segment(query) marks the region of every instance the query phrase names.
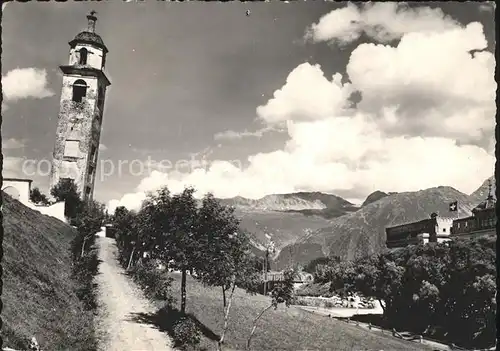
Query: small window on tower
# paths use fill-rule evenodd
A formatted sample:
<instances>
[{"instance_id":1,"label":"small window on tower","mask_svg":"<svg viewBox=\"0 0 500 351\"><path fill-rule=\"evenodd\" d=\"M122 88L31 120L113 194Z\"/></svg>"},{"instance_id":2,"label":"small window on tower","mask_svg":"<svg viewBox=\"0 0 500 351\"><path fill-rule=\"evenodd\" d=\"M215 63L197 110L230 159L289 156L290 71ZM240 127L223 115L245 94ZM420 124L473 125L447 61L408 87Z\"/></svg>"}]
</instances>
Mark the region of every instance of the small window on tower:
<instances>
[{"instance_id":1,"label":"small window on tower","mask_svg":"<svg viewBox=\"0 0 500 351\"><path fill-rule=\"evenodd\" d=\"M72 100L75 102L82 102L83 99L86 95L87 90L87 86L84 80L78 79L80 80L75 81L73 85L73 93Z\"/></svg>"},{"instance_id":2,"label":"small window on tower","mask_svg":"<svg viewBox=\"0 0 500 351\"><path fill-rule=\"evenodd\" d=\"M102 113L104 102L104 88L102 87L100 87L98 93L98 106Z\"/></svg>"},{"instance_id":3,"label":"small window on tower","mask_svg":"<svg viewBox=\"0 0 500 351\"><path fill-rule=\"evenodd\" d=\"M65 145L64 153L64 157L73 157L71 158L79 157L79 141L77 140L66 140Z\"/></svg>"},{"instance_id":4,"label":"small window on tower","mask_svg":"<svg viewBox=\"0 0 500 351\"><path fill-rule=\"evenodd\" d=\"M93 162L95 161L96 147L94 146L92 146L91 152L90 161Z\"/></svg>"},{"instance_id":5,"label":"small window on tower","mask_svg":"<svg viewBox=\"0 0 500 351\"><path fill-rule=\"evenodd\" d=\"M88 64L87 63L88 51L86 48L82 48L79 50L80 54L79 64L84 65Z\"/></svg>"}]
</instances>

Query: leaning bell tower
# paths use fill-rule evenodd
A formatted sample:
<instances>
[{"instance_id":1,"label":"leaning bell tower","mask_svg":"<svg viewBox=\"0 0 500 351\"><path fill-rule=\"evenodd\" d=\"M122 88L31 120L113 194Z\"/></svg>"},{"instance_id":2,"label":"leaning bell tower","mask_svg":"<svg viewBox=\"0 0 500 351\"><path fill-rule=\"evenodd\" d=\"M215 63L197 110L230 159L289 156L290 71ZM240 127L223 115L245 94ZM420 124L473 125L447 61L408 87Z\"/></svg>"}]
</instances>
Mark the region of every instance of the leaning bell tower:
<instances>
[{"instance_id":1,"label":"leaning bell tower","mask_svg":"<svg viewBox=\"0 0 500 351\"><path fill-rule=\"evenodd\" d=\"M95 25L97 20L95 11L91 11L87 17L88 23L87 29L81 32L70 42L69 61L67 65L60 66L63 76L60 106L51 172L50 187L54 187L61 179L73 179L83 200L88 201L93 198L93 193L98 155L106 92L111 83L104 73L106 58L108 50L100 36L95 33Z\"/></svg>"}]
</instances>

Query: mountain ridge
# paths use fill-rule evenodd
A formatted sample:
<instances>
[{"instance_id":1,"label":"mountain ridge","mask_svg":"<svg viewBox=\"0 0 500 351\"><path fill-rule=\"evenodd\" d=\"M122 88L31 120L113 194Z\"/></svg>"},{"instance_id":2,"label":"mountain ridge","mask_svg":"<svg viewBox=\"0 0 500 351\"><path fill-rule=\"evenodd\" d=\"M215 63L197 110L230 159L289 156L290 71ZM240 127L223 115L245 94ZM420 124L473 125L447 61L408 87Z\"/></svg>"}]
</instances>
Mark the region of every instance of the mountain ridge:
<instances>
[{"instance_id":1,"label":"mountain ridge","mask_svg":"<svg viewBox=\"0 0 500 351\"><path fill-rule=\"evenodd\" d=\"M354 205L346 200L336 195L319 192L294 192L296 193L278 194L270 194L258 199L250 199L239 196L231 198L219 199L223 204L242 208L257 210L284 211L318 210L322 210L330 208L338 208L351 207Z\"/></svg>"},{"instance_id":2,"label":"mountain ridge","mask_svg":"<svg viewBox=\"0 0 500 351\"><path fill-rule=\"evenodd\" d=\"M290 247L284 247L280 252L276 260L278 266L281 270L290 262L305 264L309 261L318 257L332 255L349 260L380 252L385 249L385 228L429 218L430 214L434 212L443 217L456 217L457 214L449 212L449 203L455 201L460 202L458 216L462 217L470 215L472 210L478 203L477 199L448 186L440 186L413 192L405 192L389 195L366 205L355 212L333 219L329 227L322 228L299 240ZM311 253L304 256L303 250Z\"/></svg>"},{"instance_id":3,"label":"mountain ridge","mask_svg":"<svg viewBox=\"0 0 500 351\"><path fill-rule=\"evenodd\" d=\"M274 257L278 269L282 269L292 263L305 264L315 258L327 255L337 255L344 259L349 259L380 252L385 249L385 228L428 218L433 211L444 217L469 216L472 208L485 199L488 191L488 180L494 181L494 177L490 177L481 184L476 191L468 195L450 186L439 186L416 191L398 192L385 192L378 190L368 195L360 207L336 195L319 192L298 192L286 194L274 194L265 196L259 199L249 199L239 196L233 198L219 199L223 204L235 207L235 216L240 219L240 224L243 229L251 233L253 246L257 252L264 252L270 236L275 244L276 252ZM459 212L449 212L449 202L459 201Z\"/></svg>"}]
</instances>

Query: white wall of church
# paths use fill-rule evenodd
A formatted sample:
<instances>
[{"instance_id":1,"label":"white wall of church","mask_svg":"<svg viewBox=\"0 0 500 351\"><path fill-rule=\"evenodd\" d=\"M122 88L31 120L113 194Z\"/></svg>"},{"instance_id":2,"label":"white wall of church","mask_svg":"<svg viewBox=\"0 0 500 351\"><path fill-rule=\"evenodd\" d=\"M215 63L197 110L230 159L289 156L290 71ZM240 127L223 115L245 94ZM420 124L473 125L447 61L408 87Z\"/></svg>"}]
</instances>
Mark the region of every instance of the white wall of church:
<instances>
[{"instance_id":1,"label":"white wall of church","mask_svg":"<svg viewBox=\"0 0 500 351\"><path fill-rule=\"evenodd\" d=\"M7 178L3 180L2 191L4 191L10 195L14 194L18 194L18 196L12 196L17 200L27 207L40 212L42 214L54 217L66 223L67 221L64 215L65 209L65 201L58 202L48 206L34 204L30 200L31 182L28 180L21 180L23 179L16 180ZM10 190L11 189L17 190L17 193Z\"/></svg>"},{"instance_id":2,"label":"white wall of church","mask_svg":"<svg viewBox=\"0 0 500 351\"><path fill-rule=\"evenodd\" d=\"M70 50L69 65L73 65L78 64L79 60L79 49L85 48L88 52L87 61L87 65L94 68L98 69L102 69L103 59L104 54L102 50L91 45L79 44Z\"/></svg>"},{"instance_id":3,"label":"white wall of church","mask_svg":"<svg viewBox=\"0 0 500 351\"><path fill-rule=\"evenodd\" d=\"M7 193L9 193L9 189L6 188L13 188L18 191L17 192L19 197L17 200L21 201L19 202L25 203L29 202L30 196L30 191L31 189L30 182L26 180L17 180L3 179L2 190L6 190Z\"/></svg>"},{"instance_id":4,"label":"white wall of church","mask_svg":"<svg viewBox=\"0 0 500 351\"><path fill-rule=\"evenodd\" d=\"M23 204L28 207L41 213L48 216L54 217L66 223L67 223L67 221L64 215L65 206L65 202L61 201L56 203L49 206L36 205L30 202Z\"/></svg>"}]
</instances>

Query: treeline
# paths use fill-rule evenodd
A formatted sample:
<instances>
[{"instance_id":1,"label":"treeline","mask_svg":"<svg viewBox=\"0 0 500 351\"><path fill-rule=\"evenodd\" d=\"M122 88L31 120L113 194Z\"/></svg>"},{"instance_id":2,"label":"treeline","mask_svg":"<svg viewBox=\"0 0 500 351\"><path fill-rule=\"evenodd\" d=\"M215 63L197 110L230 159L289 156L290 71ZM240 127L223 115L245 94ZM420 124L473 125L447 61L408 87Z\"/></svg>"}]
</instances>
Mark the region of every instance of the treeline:
<instances>
[{"instance_id":1,"label":"treeline","mask_svg":"<svg viewBox=\"0 0 500 351\"><path fill-rule=\"evenodd\" d=\"M378 299L384 311L382 322L386 327L409 331L441 339L466 347L489 347L495 344L496 318L496 237L452 240L446 243L434 243L414 245L355 261L340 262L336 259L326 261L322 264L315 265L314 276L315 282L324 283L331 282L330 290L341 295L357 294Z\"/></svg>"},{"instance_id":2,"label":"treeline","mask_svg":"<svg viewBox=\"0 0 500 351\"><path fill-rule=\"evenodd\" d=\"M236 286L254 294L261 284L261 266L258 258L251 254L249 237L240 227L232 207L224 206L209 193L203 198L200 206L194 196L194 189L188 187L180 194L172 195L167 188L163 188L147 197L139 211L133 212L121 206L116 209L113 218L113 225L116 229L116 239L121 264L133 275L134 279L145 291L148 296L166 301L172 318L174 309L172 304L175 300L171 295L169 269L180 271L181 281L179 320L174 322L170 331L172 337L179 347L196 344L200 339L193 322L185 314L187 300L186 287L188 274L205 285L220 288L222 304L224 308L224 325L217 343L218 350L222 348L229 323L230 311ZM288 271L286 280L272 291L270 305L266 310L281 303L290 303L293 289L293 273ZM249 348L256 324L265 310L256 319L247 343Z\"/></svg>"}]
</instances>

